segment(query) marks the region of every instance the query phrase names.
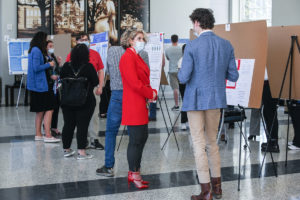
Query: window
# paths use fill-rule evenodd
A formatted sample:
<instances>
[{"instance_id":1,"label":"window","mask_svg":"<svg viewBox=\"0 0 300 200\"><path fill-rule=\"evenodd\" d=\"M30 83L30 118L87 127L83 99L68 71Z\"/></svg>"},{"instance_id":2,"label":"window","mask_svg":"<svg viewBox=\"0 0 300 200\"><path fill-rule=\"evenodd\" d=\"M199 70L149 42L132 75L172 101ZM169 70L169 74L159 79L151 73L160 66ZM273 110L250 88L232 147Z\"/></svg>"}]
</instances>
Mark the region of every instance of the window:
<instances>
[{"instance_id":1,"label":"window","mask_svg":"<svg viewBox=\"0 0 300 200\"><path fill-rule=\"evenodd\" d=\"M272 0L240 0L240 21L242 22L260 20L267 20L267 25L270 26L272 25Z\"/></svg>"}]
</instances>

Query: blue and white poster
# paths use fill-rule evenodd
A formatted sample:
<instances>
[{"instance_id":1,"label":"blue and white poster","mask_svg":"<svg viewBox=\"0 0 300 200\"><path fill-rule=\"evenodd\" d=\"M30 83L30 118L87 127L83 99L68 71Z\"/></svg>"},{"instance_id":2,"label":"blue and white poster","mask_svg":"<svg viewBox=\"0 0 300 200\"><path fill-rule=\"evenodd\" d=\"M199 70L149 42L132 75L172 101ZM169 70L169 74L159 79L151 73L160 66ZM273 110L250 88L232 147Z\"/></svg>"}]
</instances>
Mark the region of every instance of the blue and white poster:
<instances>
[{"instance_id":1,"label":"blue and white poster","mask_svg":"<svg viewBox=\"0 0 300 200\"><path fill-rule=\"evenodd\" d=\"M30 39L14 39L8 41L8 56L9 70L9 74L12 75L23 74L27 74L28 66L28 52L30 45Z\"/></svg>"},{"instance_id":2,"label":"blue and white poster","mask_svg":"<svg viewBox=\"0 0 300 200\"><path fill-rule=\"evenodd\" d=\"M96 51L100 54L102 61L104 65L104 72L106 72L107 57L108 45L109 40L108 36L108 32L101 32L103 33L91 34L90 37L91 42L90 47L90 49L92 49Z\"/></svg>"}]
</instances>

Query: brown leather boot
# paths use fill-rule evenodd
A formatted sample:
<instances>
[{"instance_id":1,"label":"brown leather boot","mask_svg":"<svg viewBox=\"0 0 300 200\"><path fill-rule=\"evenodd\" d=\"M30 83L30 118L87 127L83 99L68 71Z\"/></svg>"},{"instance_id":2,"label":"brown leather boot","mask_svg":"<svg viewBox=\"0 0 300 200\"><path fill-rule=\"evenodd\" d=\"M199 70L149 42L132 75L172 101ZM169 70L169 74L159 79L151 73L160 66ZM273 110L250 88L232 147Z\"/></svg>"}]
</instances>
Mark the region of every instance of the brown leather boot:
<instances>
[{"instance_id":1,"label":"brown leather boot","mask_svg":"<svg viewBox=\"0 0 300 200\"><path fill-rule=\"evenodd\" d=\"M200 184L201 186L201 191L200 195L195 195L191 196L191 200L212 200L213 198L211 191L211 185L210 183L206 183L204 184Z\"/></svg>"},{"instance_id":2,"label":"brown leather boot","mask_svg":"<svg viewBox=\"0 0 300 200\"><path fill-rule=\"evenodd\" d=\"M212 193L215 198L218 199L222 198L222 194L221 183L221 177L217 177L219 178L211 178L212 188Z\"/></svg>"}]
</instances>

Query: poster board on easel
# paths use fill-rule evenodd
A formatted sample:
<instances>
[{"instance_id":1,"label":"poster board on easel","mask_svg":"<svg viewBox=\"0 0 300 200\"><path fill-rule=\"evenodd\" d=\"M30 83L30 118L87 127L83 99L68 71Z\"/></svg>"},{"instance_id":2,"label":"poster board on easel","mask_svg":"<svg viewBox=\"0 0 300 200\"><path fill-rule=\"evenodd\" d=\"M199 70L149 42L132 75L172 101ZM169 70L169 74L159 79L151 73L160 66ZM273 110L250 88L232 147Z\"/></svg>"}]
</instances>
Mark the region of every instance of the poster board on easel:
<instances>
[{"instance_id":1,"label":"poster board on easel","mask_svg":"<svg viewBox=\"0 0 300 200\"><path fill-rule=\"evenodd\" d=\"M300 26L277 26L275 27L268 27L268 49L267 64L268 76L271 92L273 98L278 98L279 96L281 86L290 50L291 44L291 36L298 36L298 40L300 43ZM292 91L291 98L295 100L300 100L300 79L298 78L300 75L300 55L298 50L295 45L294 52L293 68L292 87ZM289 66L282 93L281 98L284 99L289 99L290 66Z\"/></svg>"},{"instance_id":2,"label":"poster board on easel","mask_svg":"<svg viewBox=\"0 0 300 200\"><path fill-rule=\"evenodd\" d=\"M163 56L164 50L163 52L164 46L164 33L148 33L147 35L148 39L147 43L145 47L145 51L147 52L149 57L150 73L150 84L152 88L158 91L160 86L162 74L162 68Z\"/></svg>"},{"instance_id":3,"label":"poster board on easel","mask_svg":"<svg viewBox=\"0 0 300 200\"><path fill-rule=\"evenodd\" d=\"M267 34L267 30L266 21L260 21L237 23L216 25L213 30L215 34L227 40L229 40L233 47L235 52L235 57L238 63L240 59L242 62L245 61L255 60L250 91L245 92L250 92L248 104L247 108L260 108L261 106L262 93L263 87L265 68L267 61L267 41L268 43ZM193 33L193 29L190 32L190 37L192 40L196 38ZM243 79L239 79L238 83Z\"/></svg>"}]
</instances>

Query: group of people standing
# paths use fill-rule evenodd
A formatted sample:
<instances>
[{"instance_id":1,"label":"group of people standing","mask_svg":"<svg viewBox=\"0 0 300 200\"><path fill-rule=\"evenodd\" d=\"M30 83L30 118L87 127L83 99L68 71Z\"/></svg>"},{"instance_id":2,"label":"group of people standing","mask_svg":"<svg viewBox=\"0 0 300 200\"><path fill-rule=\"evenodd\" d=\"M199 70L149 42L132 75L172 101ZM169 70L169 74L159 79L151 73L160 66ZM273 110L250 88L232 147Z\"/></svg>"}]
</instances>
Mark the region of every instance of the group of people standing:
<instances>
[{"instance_id":1,"label":"group of people standing","mask_svg":"<svg viewBox=\"0 0 300 200\"><path fill-rule=\"evenodd\" d=\"M182 110L187 113L194 148L194 152L199 180L201 185L201 194L190 197L195 200L209 199L222 197L220 161L219 151L216 139L220 116L220 109L226 107L225 79L236 82L239 75L236 67L233 47L230 42L219 37L212 32L215 20L211 11L207 9L196 9L190 16L197 38L186 45L181 67L178 73L179 82L185 85L185 89ZM148 188L149 182L143 180L141 176L141 163L143 150L148 137L148 105L157 99L157 91L151 88L149 79L150 70L145 59L142 55L147 40L145 32L141 30L129 29L121 37L121 46L109 47L107 61L110 78L111 96L107 116L107 125L105 143L105 165L95 171L98 175L113 176L113 169L115 161L114 154L117 133L121 124L128 126L129 140L127 152L127 157L129 168L128 181L133 183L138 189ZM72 157L76 152L70 148L76 127L77 146L78 152L77 159L88 159L93 157L85 152L89 124L95 108L94 87L99 87L95 89L96 96L101 94L103 85L103 66L100 56L89 49L89 39L87 35L82 35L79 39L77 44L72 50L66 62L61 68L59 73L60 79L71 77L76 74L87 79L90 85L84 105L78 107L66 105L62 106L64 121L62 134L64 157ZM42 32L38 32L31 41L29 53L28 82L27 88L31 91L31 99L30 110L36 113L36 140L56 142L60 141L50 134L50 126L54 105L56 87L50 85L50 80L57 81L58 77L54 77L55 62L46 60L48 54L46 49L47 35ZM42 136L41 129L42 120L44 122L45 132L45 137Z\"/></svg>"}]
</instances>

